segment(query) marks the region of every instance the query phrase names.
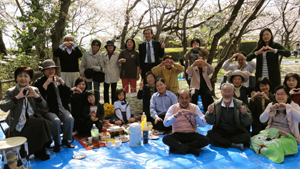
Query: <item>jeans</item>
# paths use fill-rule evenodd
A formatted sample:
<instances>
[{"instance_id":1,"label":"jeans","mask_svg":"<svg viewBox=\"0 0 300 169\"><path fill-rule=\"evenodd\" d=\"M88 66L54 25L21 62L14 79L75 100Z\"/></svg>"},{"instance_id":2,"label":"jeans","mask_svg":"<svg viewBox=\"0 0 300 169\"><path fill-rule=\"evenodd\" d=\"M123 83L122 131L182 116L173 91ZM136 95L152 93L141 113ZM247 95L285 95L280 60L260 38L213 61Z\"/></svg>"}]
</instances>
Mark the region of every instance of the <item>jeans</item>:
<instances>
[{"instance_id":1,"label":"jeans","mask_svg":"<svg viewBox=\"0 0 300 169\"><path fill-rule=\"evenodd\" d=\"M93 83L94 87L95 92L96 91L98 91L99 94L98 97L100 101L100 82L92 81L94 82L91 82L87 82L87 90L92 90L92 83Z\"/></svg>"}]
</instances>

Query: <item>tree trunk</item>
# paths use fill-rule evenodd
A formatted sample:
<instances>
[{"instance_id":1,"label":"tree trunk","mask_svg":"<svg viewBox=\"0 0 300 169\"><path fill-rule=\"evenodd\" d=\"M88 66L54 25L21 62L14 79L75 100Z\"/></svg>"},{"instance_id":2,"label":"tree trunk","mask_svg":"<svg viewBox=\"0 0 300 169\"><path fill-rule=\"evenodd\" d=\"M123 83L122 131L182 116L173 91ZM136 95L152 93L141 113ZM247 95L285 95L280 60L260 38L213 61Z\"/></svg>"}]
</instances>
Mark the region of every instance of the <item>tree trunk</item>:
<instances>
[{"instance_id":1,"label":"tree trunk","mask_svg":"<svg viewBox=\"0 0 300 169\"><path fill-rule=\"evenodd\" d=\"M8 55L7 54L5 44L3 40L3 37L2 30L0 27L0 54Z\"/></svg>"},{"instance_id":2,"label":"tree trunk","mask_svg":"<svg viewBox=\"0 0 300 169\"><path fill-rule=\"evenodd\" d=\"M230 17L226 25L217 33L215 35L213 39L213 41L211 45L210 53L207 60L207 63L212 64L212 63L215 53L218 43L219 39L223 36L224 36L224 34L228 32L238 14L238 12L244 2L244 0L238 0L238 1L234 7Z\"/></svg>"},{"instance_id":3,"label":"tree trunk","mask_svg":"<svg viewBox=\"0 0 300 169\"><path fill-rule=\"evenodd\" d=\"M58 20L57 21L55 24L55 25L51 30L52 49L53 52L58 48L62 41L63 35L65 29L68 13L71 2L71 0L61 0L61 6ZM54 56L53 55L53 59L57 66L60 66L59 58ZM60 76L60 69L55 73Z\"/></svg>"},{"instance_id":4,"label":"tree trunk","mask_svg":"<svg viewBox=\"0 0 300 169\"><path fill-rule=\"evenodd\" d=\"M246 21L242 27L237 37L231 37L231 38L223 50L221 54L221 56L222 56L220 61L215 68L215 70L210 80L213 88L212 95L215 96L215 84L217 80L217 75L219 71L222 67L223 63L225 62L227 58L226 56L230 55L234 50L237 44L240 43L242 35L244 34L246 29L251 22L255 19L258 12L264 4L265 0L260 0L257 4L254 11L253 11L251 15Z\"/></svg>"}]
</instances>

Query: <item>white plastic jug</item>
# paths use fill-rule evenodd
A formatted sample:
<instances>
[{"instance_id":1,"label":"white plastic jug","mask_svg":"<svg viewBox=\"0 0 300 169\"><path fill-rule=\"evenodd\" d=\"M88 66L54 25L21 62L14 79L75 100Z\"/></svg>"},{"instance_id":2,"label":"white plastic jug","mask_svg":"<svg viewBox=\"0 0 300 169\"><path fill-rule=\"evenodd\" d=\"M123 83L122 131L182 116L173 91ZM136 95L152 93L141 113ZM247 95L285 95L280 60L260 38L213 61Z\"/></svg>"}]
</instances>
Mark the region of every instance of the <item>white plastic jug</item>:
<instances>
[{"instance_id":1,"label":"white plastic jug","mask_svg":"<svg viewBox=\"0 0 300 169\"><path fill-rule=\"evenodd\" d=\"M129 128L129 146L132 147L137 147L141 146L142 142L141 141L141 127L140 123L134 122L136 123L132 123Z\"/></svg>"}]
</instances>

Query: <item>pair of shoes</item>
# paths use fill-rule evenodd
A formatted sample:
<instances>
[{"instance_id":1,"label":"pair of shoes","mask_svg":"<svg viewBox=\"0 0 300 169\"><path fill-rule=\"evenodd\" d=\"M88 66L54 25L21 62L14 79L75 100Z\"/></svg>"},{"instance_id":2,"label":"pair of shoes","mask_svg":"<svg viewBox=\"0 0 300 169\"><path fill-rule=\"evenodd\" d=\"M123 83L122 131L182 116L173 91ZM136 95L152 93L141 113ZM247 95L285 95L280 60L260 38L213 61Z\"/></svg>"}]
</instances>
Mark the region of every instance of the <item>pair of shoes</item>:
<instances>
[{"instance_id":1,"label":"pair of shoes","mask_svg":"<svg viewBox=\"0 0 300 169\"><path fill-rule=\"evenodd\" d=\"M62 144L67 146L67 148L75 148L75 146L71 144L70 144L68 140L63 139L62 142Z\"/></svg>"}]
</instances>

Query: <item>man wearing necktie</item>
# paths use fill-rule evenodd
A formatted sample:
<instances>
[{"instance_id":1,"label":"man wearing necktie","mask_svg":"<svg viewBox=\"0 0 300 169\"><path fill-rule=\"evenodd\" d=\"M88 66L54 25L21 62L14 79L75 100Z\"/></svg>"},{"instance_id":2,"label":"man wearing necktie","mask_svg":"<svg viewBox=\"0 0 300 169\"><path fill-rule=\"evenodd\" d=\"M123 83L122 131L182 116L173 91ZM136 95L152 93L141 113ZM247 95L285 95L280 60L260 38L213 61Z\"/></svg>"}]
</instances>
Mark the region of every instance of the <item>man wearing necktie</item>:
<instances>
[{"instance_id":1,"label":"man wearing necktie","mask_svg":"<svg viewBox=\"0 0 300 169\"><path fill-rule=\"evenodd\" d=\"M160 57L161 59L164 55L164 53L165 43L160 44L160 42L156 41L152 41L153 32L152 29L145 29L143 32L146 42L139 44L139 48L140 66L142 79L146 78L145 77L145 73L149 71L151 71L152 68L160 63ZM144 83L146 82L145 80Z\"/></svg>"}]
</instances>

